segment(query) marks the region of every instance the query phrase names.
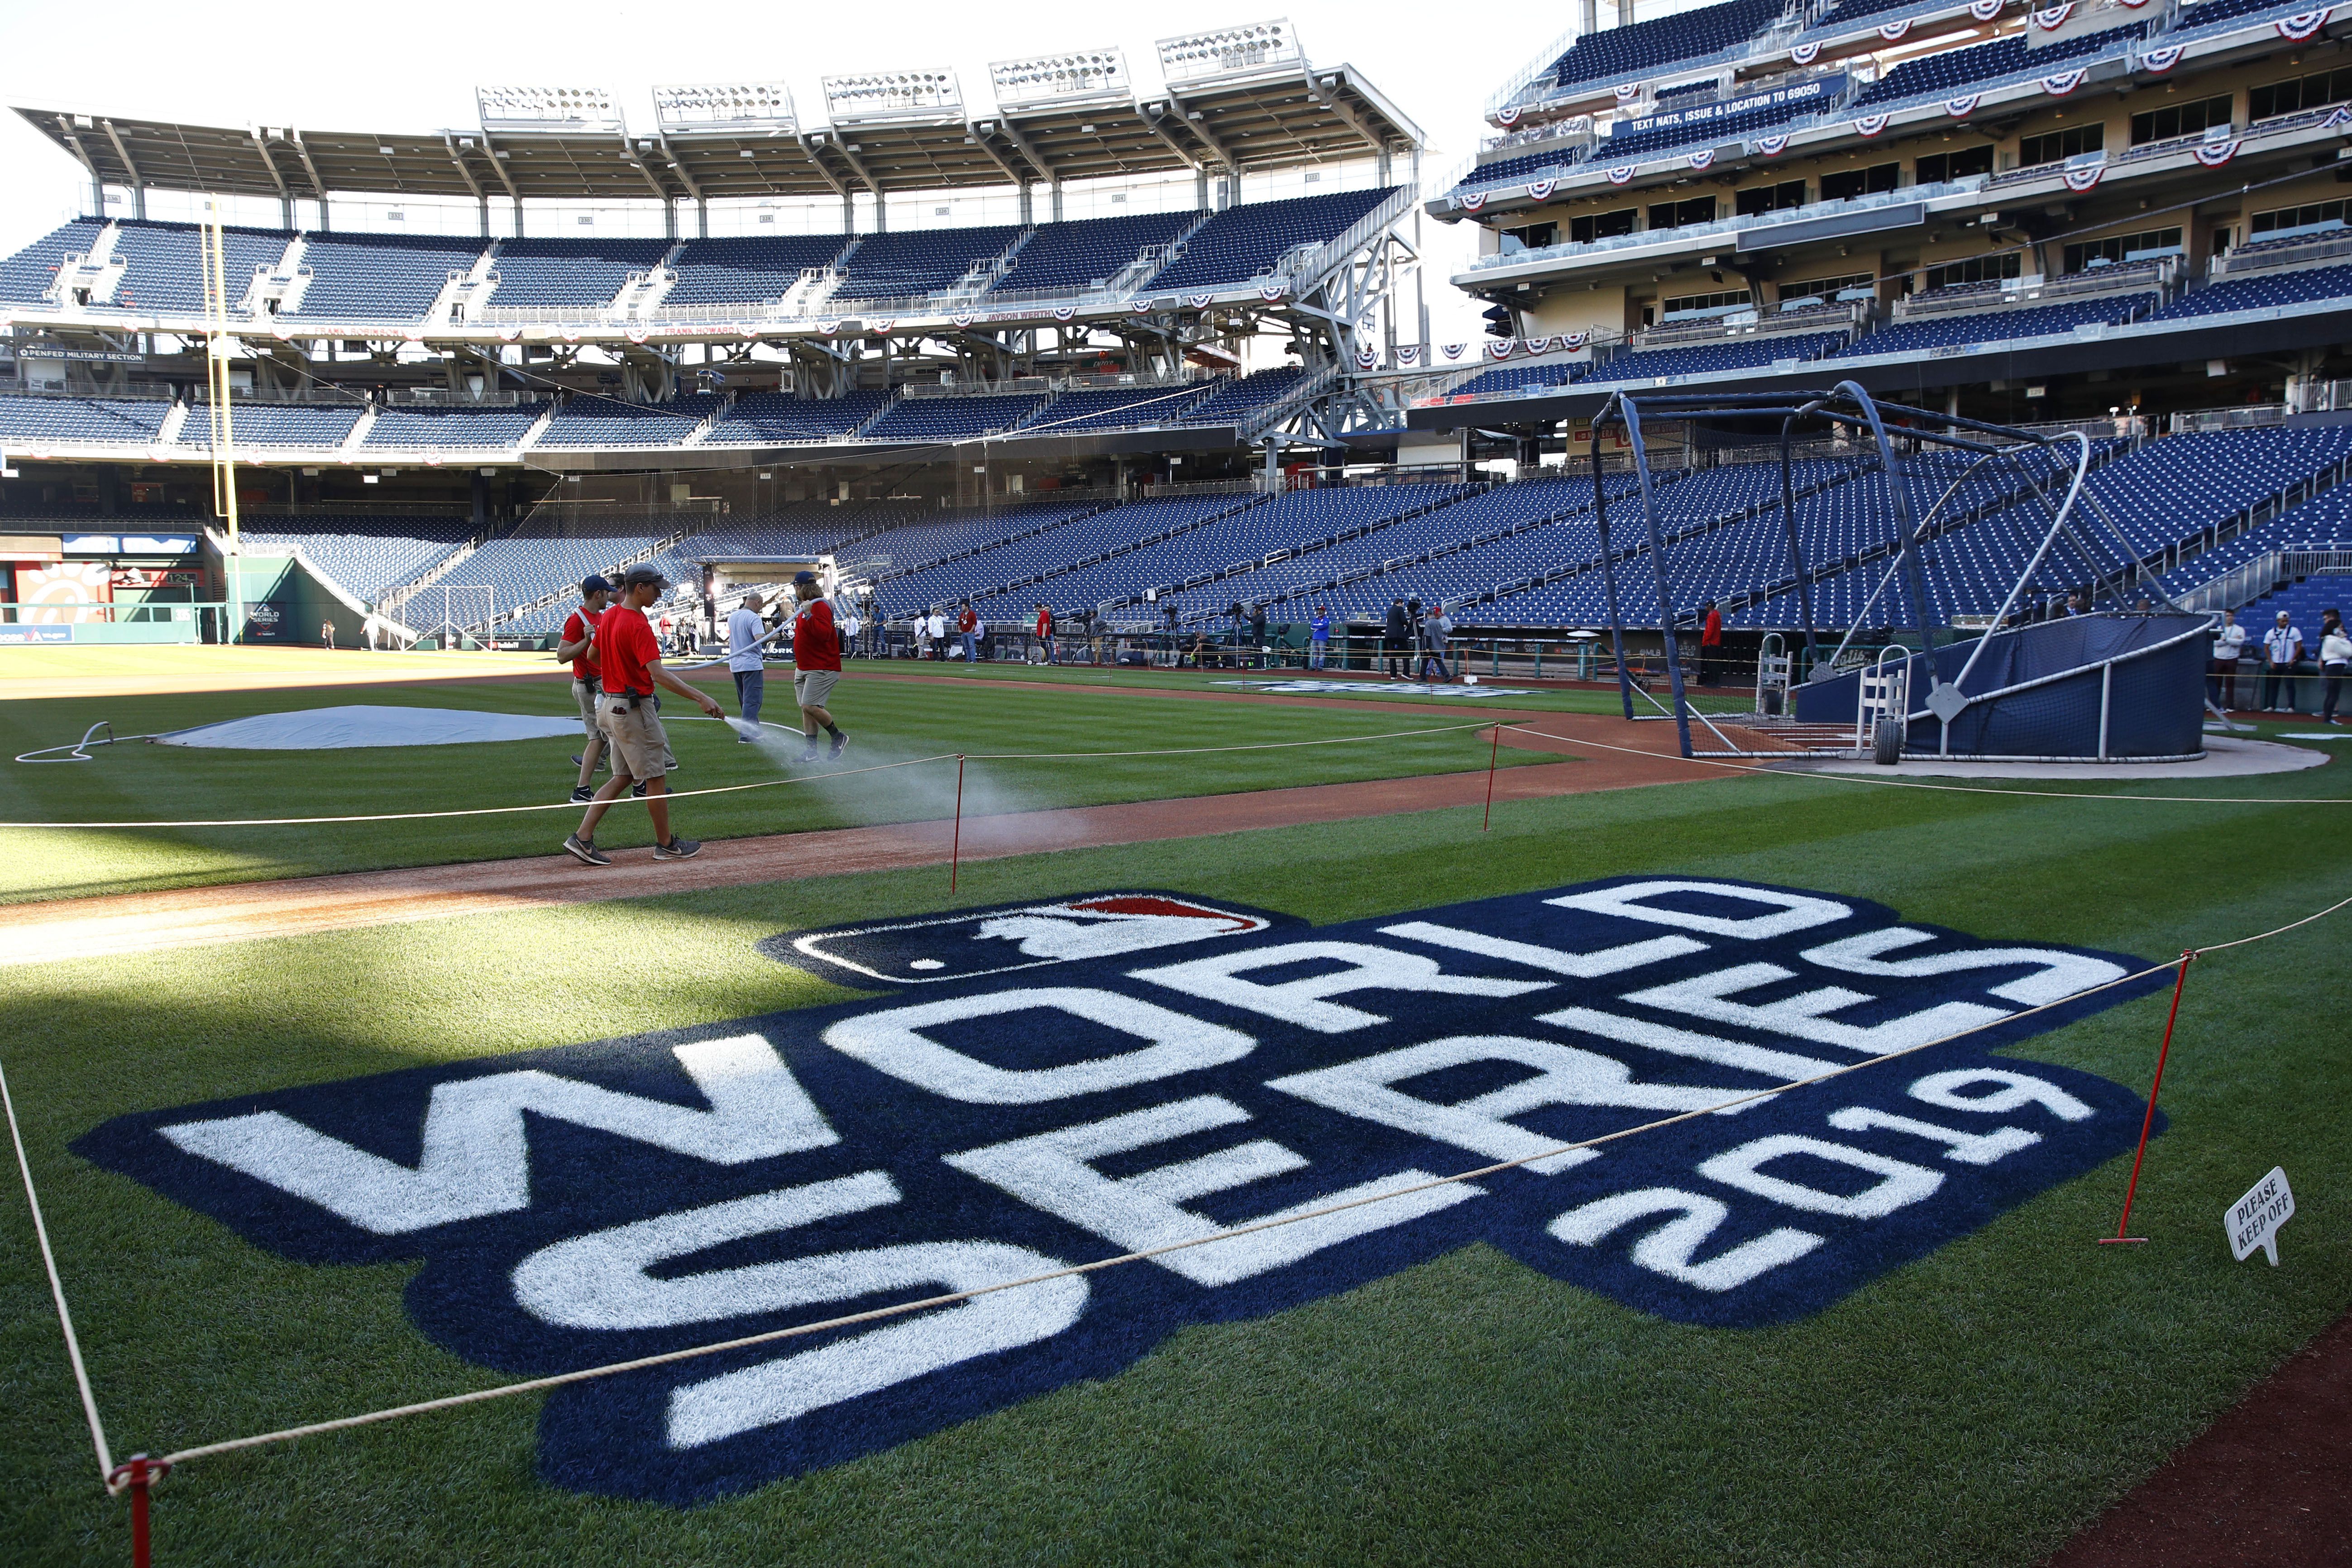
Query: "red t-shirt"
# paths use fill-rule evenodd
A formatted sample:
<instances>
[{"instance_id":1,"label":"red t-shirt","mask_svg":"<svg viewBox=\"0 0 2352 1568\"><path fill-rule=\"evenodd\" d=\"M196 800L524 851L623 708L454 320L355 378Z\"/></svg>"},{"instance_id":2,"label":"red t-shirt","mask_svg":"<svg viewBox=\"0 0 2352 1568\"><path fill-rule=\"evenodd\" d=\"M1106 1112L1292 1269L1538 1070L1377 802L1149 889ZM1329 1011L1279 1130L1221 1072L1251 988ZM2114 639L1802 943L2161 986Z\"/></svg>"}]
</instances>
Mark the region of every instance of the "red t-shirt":
<instances>
[{"instance_id":1,"label":"red t-shirt","mask_svg":"<svg viewBox=\"0 0 2352 1568\"><path fill-rule=\"evenodd\" d=\"M958 619L958 629L960 633L968 634L975 630L978 625L978 617L975 611L967 607L961 611Z\"/></svg>"},{"instance_id":2,"label":"red t-shirt","mask_svg":"<svg viewBox=\"0 0 2352 1568\"><path fill-rule=\"evenodd\" d=\"M646 666L661 658L661 648L643 612L626 605L614 605L602 616L597 623L594 649L601 672L603 689L608 692L635 691L642 695L651 695L655 686Z\"/></svg>"},{"instance_id":3,"label":"red t-shirt","mask_svg":"<svg viewBox=\"0 0 2352 1568\"><path fill-rule=\"evenodd\" d=\"M1707 612L1703 626L1700 640L1703 647L1720 646L1722 639L1722 616L1718 608Z\"/></svg>"},{"instance_id":4,"label":"red t-shirt","mask_svg":"<svg viewBox=\"0 0 2352 1568\"><path fill-rule=\"evenodd\" d=\"M1040 637L1051 636L1054 631L1054 618L1051 611L1047 609L1039 612L1036 621L1036 635Z\"/></svg>"},{"instance_id":5,"label":"red t-shirt","mask_svg":"<svg viewBox=\"0 0 2352 1568\"><path fill-rule=\"evenodd\" d=\"M793 659L796 669L839 671L842 668L839 638L830 602L821 598L811 602L795 614L793 624Z\"/></svg>"},{"instance_id":6,"label":"red t-shirt","mask_svg":"<svg viewBox=\"0 0 2352 1568\"><path fill-rule=\"evenodd\" d=\"M574 678L583 682L593 682L597 678L593 635L602 612L594 611L583 605L574 609L564 625L560 640L565 643L585 640L589 645L571 662Z\"/></svg>"}]
</instances>

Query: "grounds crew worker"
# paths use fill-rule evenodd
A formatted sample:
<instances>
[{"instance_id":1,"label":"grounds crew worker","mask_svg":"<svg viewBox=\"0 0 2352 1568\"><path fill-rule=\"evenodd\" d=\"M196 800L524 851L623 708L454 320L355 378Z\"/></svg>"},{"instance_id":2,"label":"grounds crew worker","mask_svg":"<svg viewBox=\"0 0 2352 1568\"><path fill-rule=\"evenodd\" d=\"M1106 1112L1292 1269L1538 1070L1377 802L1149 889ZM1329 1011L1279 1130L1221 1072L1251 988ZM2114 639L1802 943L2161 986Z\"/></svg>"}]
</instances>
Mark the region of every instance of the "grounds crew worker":
<instances>
[{"instance_id":1,"label":"grounds crew worker","mask_svg":"<svg viewBox=\"0 0 2352 1568\"><path fill-rule=\"evenodd\" d=\"M806 747L800 759L803 763L817 760L819 726L833 738L829 756L838 759L845 749L847 737L835 724L826 704L841 673L841 633L833 604L824 596L815 573L804 570L796 574L793 585L800 606L793 619L793 648L794 697L801 710Z\"/></svg>"},{"instance_id":2,"label":"grounds crew worker","mask_svg":"<svg viewBox=\"0 0 2352 1568\"><path fill-rule=\"evenodd\" d=\"M635 780L643 781L656 839L655 859L683 859L699 852L700 842L671 835L667 817L666 774L669 765L666 733L654 706L654 688L663 686L698 704L711 719L724 718L719 703L662 668L660 646L643 612L667 586L658 569L641 564L627 573L619 603L604 612L596 627L595 652L602 689L598 718L614 759L612 777L593 797L577 831L564 841L564 849L587 865L608 866L612 859L594 846L593 830L610 805Z\"/></svg>"},{"instance_id":3,"label":"grounds crew worker","mask_svg":"<svg viewBox=\"0 0 2352 1568\"><path fill-rule=\"evenodd\" d=\"M571 801L583 804L593 798L592 782L602 757L604 743L597 714L598 677L594 658L594 631L614 594L614 585L601 574L592 574L581 584L582 603L565 621L555 655L559 662L569 661L572 670L572 690L586 732L586 744L579 759L580 770Z\"/></svg>"}]
</instances>

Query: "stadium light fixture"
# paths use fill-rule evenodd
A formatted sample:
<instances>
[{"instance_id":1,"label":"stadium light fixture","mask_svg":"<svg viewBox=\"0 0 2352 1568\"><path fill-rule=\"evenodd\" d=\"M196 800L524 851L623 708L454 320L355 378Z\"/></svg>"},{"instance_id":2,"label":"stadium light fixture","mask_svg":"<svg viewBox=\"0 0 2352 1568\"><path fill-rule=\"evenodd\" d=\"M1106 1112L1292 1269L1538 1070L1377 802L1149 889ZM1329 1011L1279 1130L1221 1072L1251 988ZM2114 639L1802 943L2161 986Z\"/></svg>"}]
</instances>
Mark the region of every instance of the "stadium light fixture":
<instances>
[{"instance_id":1,"label":"stadium light fixture","mask_svg":"<svg viewBox=\"0 0 2352 1568\"><path fill-rule=\"evenodd\" d=\"M990 70L996 100L1002 106L1015 107L1081 97L1113 96L1122 99L1130 96L1130 80L1122 51L1115 47L1072 50L991 63Z\"/></svg>"},{"instance_id":2,"label":"stadium light fixture","mask_svg":"<svg viewBox=\"0 0 2352 1568\"><path fill-rule=\"evenodd\" d=\"M476 90L478 117L485 132L625 132L625 126L618 103L608 89L582 87L478 86Z\"/></svg>"},{"instance_id":3,"label":"stadium light fixture","mask_svg":"<svg viewBox=\"0 0 2352 1568\"><path fill-rule=\"evenodd\" d=\"M793 135L798 130L797 111L789 87L779 82L656 85L652 89L658 124L666 131L686 132L725 129L763 129Z\"/></svg>"},{"instance_id":4,"label":"stadium light fixture","mask_svg":"<svg viewBox=\"0 0 2352 1568\"><path fill-rule=\"evenodd\" d=\"M1160 40L1157 45L1163 78L1173 83L1257 70L1271 67L1303 63L1305 58L1294 29L1286 17L1261 23L1204 31Z\"/></svg>"},{"instance_id":5,"label":"stadium light fixture","mask_svg":"<svg viewBox=\"0 0 2352 1568\"><path fill-rule=\"evenodd\" d=\"M851 121L914 117L929 119L961 118L961 99L959 81L952 69L909 69L821 78L829 116L836 125Z\"/></svg>"}]
</instances>

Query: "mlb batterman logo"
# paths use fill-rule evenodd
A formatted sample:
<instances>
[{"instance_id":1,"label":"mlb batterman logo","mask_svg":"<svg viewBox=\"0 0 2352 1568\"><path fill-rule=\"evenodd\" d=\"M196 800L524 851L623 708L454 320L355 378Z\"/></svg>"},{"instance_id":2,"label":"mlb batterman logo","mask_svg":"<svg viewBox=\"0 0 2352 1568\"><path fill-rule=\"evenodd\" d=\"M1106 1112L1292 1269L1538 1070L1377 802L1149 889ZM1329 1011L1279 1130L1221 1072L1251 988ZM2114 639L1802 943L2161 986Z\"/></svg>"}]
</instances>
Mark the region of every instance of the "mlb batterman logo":
<instances>
[{"instance_id":1,"label":"mlb batterman logo","mask_svg":"<svg viewBox=\"0 0 2352 1568\"><path fill-rule=\"evenodd\" d=\"M2137 1095L2094 1074L1990 1054L2162 984L2162 973L2081 996L2144 966L2118 954L1968 938L1850 898L1717 879L1620 879L1327 927L1168 892L1125 891L776 937L766 952L880 996L713 1026L299 1088L109 1121L73 1147L286 1258L321 1266L416 1260L404 1306L424 1335L476 1364L519 1376L582 1370L996 1286L953 1303L565 1386L543 1406L539 1466L554 1485L687 1505L868 1454L1133 1363L1182 1325L1255 1317L1341 1291L1481 1240L1539 1271L1671 1321L1729 1330L1801 1319L2131 1146L2142 1114ZM1143 1260L1076 1275L1069 1267L1181 1244ZM1912 1053L1799 1089L1782 1087L1906 1049Z\"/></svg>"}]
</instances>

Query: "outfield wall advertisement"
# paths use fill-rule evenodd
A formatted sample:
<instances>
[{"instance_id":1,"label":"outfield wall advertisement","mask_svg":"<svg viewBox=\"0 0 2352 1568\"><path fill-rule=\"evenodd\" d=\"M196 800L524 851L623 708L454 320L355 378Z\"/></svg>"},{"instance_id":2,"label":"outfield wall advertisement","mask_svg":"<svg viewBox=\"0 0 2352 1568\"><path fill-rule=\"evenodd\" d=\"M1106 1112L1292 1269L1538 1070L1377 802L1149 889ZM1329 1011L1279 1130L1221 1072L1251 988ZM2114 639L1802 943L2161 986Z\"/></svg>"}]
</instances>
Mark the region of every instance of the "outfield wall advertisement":
<instances>
[{"instance_id":1,"label":"outfield wall advertisement","mask_svg":"<svg viewBox=\"0 0 2352 1568\"><path fill-rule=\"evenodd\" d=\"M575 1370L1018 1280L958 1303L559 1389L543 1406L539 1463L553 1485L688 1505L890 1447L1082 1379L1115 1375L1182 1325L1255 1317L1353 1288L1475 1242L1645 1313L1729 1332L1804 1318L2131 1146L2143 1110L2136 1092L2090 1074L1990 1053L2164 984L2129 956L1963 936L1847 897L1720 880L1619 879L1327 927L1170 893L1126 892L776 937L763 952L878 997L712 1026L321 1084L110 1121L74 1146L278 1255L320 1267L420 1259L404 1300L419 1331L477 1365L518 1377ZM1142 1261L1038 1280L1069 1266L1187 1243ZM1920 1046L1915 1053L1802 1088L1780 1087ZM1588 1148L1560 1147L1679 1116L1684 1120Z\"/></svg>"}]
</instances>

